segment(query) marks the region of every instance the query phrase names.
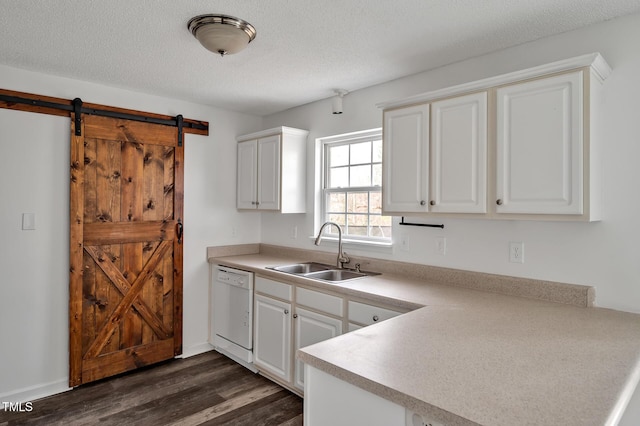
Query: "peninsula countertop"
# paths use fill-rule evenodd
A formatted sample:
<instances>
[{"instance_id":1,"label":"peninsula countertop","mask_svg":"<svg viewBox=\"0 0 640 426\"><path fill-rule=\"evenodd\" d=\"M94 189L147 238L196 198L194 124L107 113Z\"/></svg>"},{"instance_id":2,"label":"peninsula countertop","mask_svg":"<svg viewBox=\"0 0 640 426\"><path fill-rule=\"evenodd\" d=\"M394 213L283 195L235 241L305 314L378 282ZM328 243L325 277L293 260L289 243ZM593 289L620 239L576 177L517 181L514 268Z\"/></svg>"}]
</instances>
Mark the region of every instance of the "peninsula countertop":
<instances>
[{"instance_id":1,"label":"peninsula countertop","mask_svg":"<svg viewBox=\"0 0 640 426\"><path fill-rule=\"evenodd\" d=\"M447 419L454 424L507 425L539 424L590 425L615 424L620 418L640 378L640 315L600 308L586 308L462 288L388 273L340 284L330 284L282 273L264 268L305 260L264 254L249 254L237 256L210 257L209 261L256 272L265 277L353 296L363 297L414 311L299 350L297 356L306 363L367 391L423 414Z\"/></svg>"}]
</instances>

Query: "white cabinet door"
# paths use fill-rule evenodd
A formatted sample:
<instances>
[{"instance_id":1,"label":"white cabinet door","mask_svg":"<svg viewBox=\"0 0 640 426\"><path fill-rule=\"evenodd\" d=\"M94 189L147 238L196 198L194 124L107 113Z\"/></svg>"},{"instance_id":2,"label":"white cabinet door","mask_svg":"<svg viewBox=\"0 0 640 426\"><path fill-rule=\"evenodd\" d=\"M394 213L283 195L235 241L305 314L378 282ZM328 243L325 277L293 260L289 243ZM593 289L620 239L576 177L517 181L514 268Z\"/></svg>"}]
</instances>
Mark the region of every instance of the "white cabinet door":
<instances>
[{"instance_id":1,"label":"white cabinet door","mask_svg":"<svg viewBox=\"0 0 640 426\"><path fill-rule=\"evenodd\" d=\"M583 214L583 79L581 71L571 73L508 86L497 89L497 138L496 213L569 214Z\"/></svg>"},{"instance_id":2,"label":"white cabinet door","mask_svg":"<svg viewBox=\"0 0 640 426\"><path fill-rule=\"evenodd\" d=\"M405 408L395 403L380 397L339 379L307 364L307 379L305 390L303 422L305 426L351 426L355 425L380 426L399 426L413 424L408 422L405 423L406 413Z\"/></svg>"},{"instance_id":3,"label":"white cabinet door","mask_svg":"<svg viewBox=\"0 0 640 426\"><path fill-rule=\"evenodd\" d=\"M254 324L254 362L257 367L286 382L291 381L291 304L273 299L260 295L255 295Z\"/></svg>"},{"instance_id":4,"label":"white cabinet door","mask_svg":"<svg viewBox=\"0 0 640 426\"><path fill-rule=\"evenodd\" d=\"M257 162L258 148L257 140L242 142L237 144L237 208L242 209L256 209L257 180L257 171L256 166Z\"/></svg>"},{"instance_id":5,"label":"white cabinet door","mask_svg":"<svg viewBox=\"0 0 640 426\"><path fill-rule=\"evenodd\" d=\"M361 325L366 326L381 322L399 315L402 313L393 310L382 308L378 306L371 305L353 301L348 301L348 319L350 323L357 323Z\"/></svg>"},{"instance_id":6,"label":"white cabinet door","mask_svg":"<svg viewBox=\"0 0 640 426\"><path fill-rule=\"evenodd\" d=\"M257 184L257 195L258 209L267 210L280 210L280 204L281 154L281 139L280 135L276 135L263 138L258 140L258 156L257 171L258 175Z\"/></svg>"},{"instance_id":7,"label":"white cabinet door","mask_svg":"<svg viewBox=\"0 0 640 426\"><path fill-rule=\"evenodd\" d=\"M486 213L487 163L487 92L481 92L436 102L431 105L431 172L430 211L445 213Z\"/></svg>"},{"instance_id":8,"label":"white cabinet door","mask_svg":"<svg viewBox=\"0 0 640 426\"><path fill-rule=\"evenodd\" d=\"M334 318L300 308L296 308L296 312L294 316L295 351L301 348L329 339L338 335L342 334L342 320ZM296 360L295 369L295 386L301 390L304 390L304 364L301 360Z\"/></svg>"},{"instance_id":9,"label":"white cabinet door","mask_svg":"<svg viewBox=\"0 0 640 426\"><path fill-rule=\"evenodd\" d=\"M426 212L428 208L427 203L428 198L429 154L429 104L415 106L386 111L384 112L383 149L383 203L382 209L384 214L411 212Z\"/></svg>"}]
</instances>

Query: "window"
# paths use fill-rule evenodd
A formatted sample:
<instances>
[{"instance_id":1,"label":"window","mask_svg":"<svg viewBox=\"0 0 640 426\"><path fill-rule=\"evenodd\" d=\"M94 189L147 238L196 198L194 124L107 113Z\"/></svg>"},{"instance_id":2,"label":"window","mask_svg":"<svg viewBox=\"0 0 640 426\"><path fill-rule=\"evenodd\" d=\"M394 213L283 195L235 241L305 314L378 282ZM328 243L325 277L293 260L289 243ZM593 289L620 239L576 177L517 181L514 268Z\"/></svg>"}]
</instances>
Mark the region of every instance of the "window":
<instances>
[{"instance_id":1,"label":"window","mask_svg":"<svg viewBox=\"0 0 640 426\"><path fill-rule=\"evenodd\" d=\"M326 221L332 221L342 226L343 238L372 242L391 243L392 217L382 215L382 141L381 128L362 132L323 139L323 216ZM337 235L337 230L332 226L326 233Z\"/></svg>"}]
</instances>

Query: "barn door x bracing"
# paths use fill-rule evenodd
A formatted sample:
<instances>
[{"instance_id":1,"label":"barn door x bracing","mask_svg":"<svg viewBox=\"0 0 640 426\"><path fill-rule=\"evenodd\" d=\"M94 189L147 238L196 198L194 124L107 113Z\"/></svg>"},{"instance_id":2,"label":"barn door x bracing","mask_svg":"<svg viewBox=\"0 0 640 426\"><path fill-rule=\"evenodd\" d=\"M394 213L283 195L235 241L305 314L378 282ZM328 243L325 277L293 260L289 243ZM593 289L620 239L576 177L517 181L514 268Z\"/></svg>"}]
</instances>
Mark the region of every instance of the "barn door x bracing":
<instances>
[{"instance_id":1,"label":"barn door x bracing","mask_svg":"<svg viewBox=\"0 0 640 426\"><path fill-rule=\"evenodd\" d=\"M81 136L76 136L75 127L80 122L72 120L71 153L71 195L70 366L70 385L75 386L172 358L182 352L182 234L183 194L183 147L178 142L178 128L169 126L83 114Z\"/></svg>"}]
</instances>

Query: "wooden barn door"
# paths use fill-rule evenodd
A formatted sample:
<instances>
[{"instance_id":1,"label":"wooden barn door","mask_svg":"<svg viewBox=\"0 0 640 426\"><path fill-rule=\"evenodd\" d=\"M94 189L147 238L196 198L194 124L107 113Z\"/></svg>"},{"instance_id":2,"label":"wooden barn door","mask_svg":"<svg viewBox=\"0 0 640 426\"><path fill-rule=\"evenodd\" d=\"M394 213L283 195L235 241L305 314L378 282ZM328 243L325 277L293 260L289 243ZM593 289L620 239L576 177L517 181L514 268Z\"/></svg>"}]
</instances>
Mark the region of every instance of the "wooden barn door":
<instances>
[{"instance_id":1,"label":"wooden barn door","mask_svg":"<svg viewBox=\"0 0 640 426\"><path fill-rule=\"evenodd\" d=\"M71 220L70 323L70 386L75 386L172 358L182 352L182 269L183 147L178 145L178 128L141 122L89 115L82 115L82 136L75 136L75 123L72 119L70 216Z\"/></svg>"}]
</instances>

